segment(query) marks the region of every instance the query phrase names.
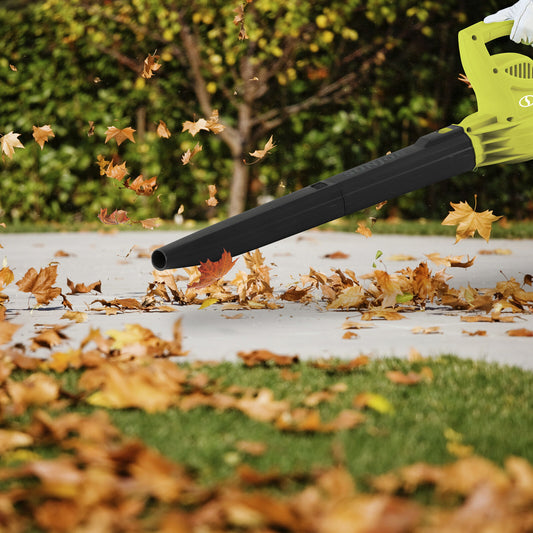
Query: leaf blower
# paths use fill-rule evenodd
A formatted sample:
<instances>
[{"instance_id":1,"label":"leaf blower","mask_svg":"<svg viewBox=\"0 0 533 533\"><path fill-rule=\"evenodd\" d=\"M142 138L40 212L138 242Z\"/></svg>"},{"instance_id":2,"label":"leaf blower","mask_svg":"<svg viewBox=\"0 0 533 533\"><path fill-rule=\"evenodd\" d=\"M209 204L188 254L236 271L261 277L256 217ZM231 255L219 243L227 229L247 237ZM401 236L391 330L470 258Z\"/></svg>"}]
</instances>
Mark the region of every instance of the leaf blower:
<instances>
[{"instance_id":1,"label":"leaf blower","mask_svg":"<svg viewBox=\"0 0 533 533\"><path fill-rule=\"evenodd\" d=\"M500 53L491 55L486 46L488 42L510 34L512 21L487 24L481 21L459 32L459 49L463 67L477 98L478 110L456 125L451 125L421 137L412 145L348 170L198 231L157 249L152 253L152 265L159 270L196 265L201 262L218 260L225 250L235 256L277 241L308 229L417 189L483 166L501 163L516 163L533 159L533 59L518 53Z\"/></svg>"}]
</instances>

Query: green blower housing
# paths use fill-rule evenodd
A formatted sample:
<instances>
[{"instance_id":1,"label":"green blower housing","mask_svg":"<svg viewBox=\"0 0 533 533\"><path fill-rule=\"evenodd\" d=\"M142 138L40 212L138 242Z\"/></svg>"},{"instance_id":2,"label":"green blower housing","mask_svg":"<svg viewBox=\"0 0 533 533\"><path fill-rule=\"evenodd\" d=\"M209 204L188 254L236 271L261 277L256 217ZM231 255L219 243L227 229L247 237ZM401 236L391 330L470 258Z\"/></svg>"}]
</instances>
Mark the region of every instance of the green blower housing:
<instances>
[{"instance_id":1,"label":"green blower housing","mask_svg":"<svg viewBox=\"0 0 533 533\"><path fill-rule=\"evenodd\" d=\"M519 53L502 53L491 55L485 43L509 35L513 22L488 23L480 22L459 32L459 48L463 67L477 98L478 110L458 124L454 124L423 136L411 145L367 163L358 166L198 231L157 249L152 253L152 265L159 270L196 265L207 260L217 261L225 250L236 256L397 196L483 166L500 163L516 163L533 159L533 60Z\"/></svg>"}]
</instances>

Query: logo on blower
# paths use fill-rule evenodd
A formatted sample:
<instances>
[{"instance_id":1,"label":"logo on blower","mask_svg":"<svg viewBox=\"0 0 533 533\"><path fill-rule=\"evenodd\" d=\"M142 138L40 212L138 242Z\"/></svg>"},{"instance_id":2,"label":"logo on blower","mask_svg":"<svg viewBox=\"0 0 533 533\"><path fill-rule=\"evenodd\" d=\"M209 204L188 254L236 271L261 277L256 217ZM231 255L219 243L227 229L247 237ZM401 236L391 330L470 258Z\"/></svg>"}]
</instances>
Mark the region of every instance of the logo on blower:
<instances>
[{"instance_id":1,"label":"logo on blower","mask_svg":"<svg viewBox=\"0 0 533 533\"><path fill-rule=\"evenodd\" d=\"M533 106L533 95L524 95L519 101L519 105L522 107L528 107Z\"/></svg>"}]
</instances>

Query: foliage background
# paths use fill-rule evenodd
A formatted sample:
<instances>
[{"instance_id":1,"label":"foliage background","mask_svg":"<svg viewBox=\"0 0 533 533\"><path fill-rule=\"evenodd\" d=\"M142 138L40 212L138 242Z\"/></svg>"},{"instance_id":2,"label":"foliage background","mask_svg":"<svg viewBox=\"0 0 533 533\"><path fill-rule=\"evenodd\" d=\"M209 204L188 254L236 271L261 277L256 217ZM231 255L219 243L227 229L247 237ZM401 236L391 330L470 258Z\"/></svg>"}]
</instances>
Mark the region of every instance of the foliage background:
<instances>
[{"instance_id":1,"label":"foliage background","mask_svg":"<svg viewBox=\"0 0 533 533\"><path fill-rule=\"evenodd\" d=\"M265 160L248 167L247 208L256 204L258 196L284 194L414 142L419 136L461 119L475 110L474 94L456 79L462 71L457 46L457 31L505 5L495 1L484 2L482 11L477 3L458 0L447 2L400 0L394 3L385 0L330 2L305 0L285 5L277 0L257 0L246 6L246 26L251 39L239 42L233 11L242 2L222 0L73 0L7 1L0 9L1 39L0 70L1 134L18 131L26 148L0 164L0 220L5 221L94 221L101 207L126 209L133 218L160 216L169 220L183 203L186 217L202 219L213 215L205 205L208 184L217 184L221 202L216 215L223 216L227 207L234 156L219 136L199 134L200 140L180 131L182 122L204 116L180 31L185 16L203 44L200 52L209 66L203 73L212 104L226 124L237 128L239 103L231 89L240 83L231 64L242 65L245 57L276 69L261 99L250 104L258 117L273 109L280 120L270 132L259 123L243 143L242 158L273 135L277 146ZM398 198L386 206L385 215L443 219L451 201L472 200L477 193L479 207L517 220L533 216L533 185L528 164L482 169ZM158 175L160 199L137 197L98 172L97 155L126 160L132 177ZM298 103L318 95L326 85L353 71L352 83L316 105L289 113ZM136 128L137 143L104 144L105 130L110 125ZM163 66L150 81L139 77L143 59L156 49ZM32 125L51 124L56 136L41 150L31 136ZM180 157L199 140L205 146L192 165L182 166ZM159 139L154 130L162 118L173 134L170 139ZM277 57L285 58L287 46L295 46L284 62L271 63ZM88 120L95 122L95 136L87 136Z\"/></svg>"}]
</instances>

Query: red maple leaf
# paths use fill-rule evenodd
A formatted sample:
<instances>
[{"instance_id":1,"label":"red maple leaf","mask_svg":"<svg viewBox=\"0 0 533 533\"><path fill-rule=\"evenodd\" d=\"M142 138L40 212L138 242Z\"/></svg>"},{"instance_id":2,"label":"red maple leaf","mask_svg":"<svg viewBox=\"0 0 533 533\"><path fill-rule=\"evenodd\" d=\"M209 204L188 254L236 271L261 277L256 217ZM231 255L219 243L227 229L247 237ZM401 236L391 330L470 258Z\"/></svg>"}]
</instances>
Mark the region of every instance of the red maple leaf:
<instances>
[{"instance_id":1,"label":"red maple leaf","mask_svg":"<svg viewBox=\"0 0 533 533\"><path fill-rule=\"evenodd\" d=\"M205 262L200 263L199 269L201 276L198 282L188 285L188 288L197 289L206 287L216 282L229 272L237 260L232 260L231 254L224 249L222 256L218 261L213 262L209 259Z\"/></svg>"}]
</instances>

